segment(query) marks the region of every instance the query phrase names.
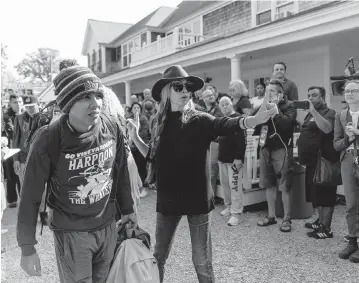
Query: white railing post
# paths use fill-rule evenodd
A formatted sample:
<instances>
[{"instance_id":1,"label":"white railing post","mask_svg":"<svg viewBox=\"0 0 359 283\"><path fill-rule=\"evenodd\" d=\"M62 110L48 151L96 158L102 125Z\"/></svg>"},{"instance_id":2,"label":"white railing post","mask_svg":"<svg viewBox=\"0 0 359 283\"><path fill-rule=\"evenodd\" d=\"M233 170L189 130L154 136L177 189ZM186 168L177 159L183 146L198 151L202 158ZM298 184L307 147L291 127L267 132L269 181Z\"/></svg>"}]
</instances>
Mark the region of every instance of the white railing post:
<instances>
[{"instance_id":1,"label":"white railing post","mask_svg":"<svg viewBox=\"0 0 359 283\"><path fill-rule=\"evenodd\" d=\"M176 48L179 46L179 28L177 27L174 28L173 37L173 47Z\"/></svg>"},{"instance_id":2,"label":"white railing post","mask_svg":"<svg viewBox=\"0 0 359 283\"><path fill-rule=\"evenodd\" d=\"M157 40L156 38L157 42L157 52L161 52L161 36L159 35L157 35Z\"/></svg>"}]
</instances>

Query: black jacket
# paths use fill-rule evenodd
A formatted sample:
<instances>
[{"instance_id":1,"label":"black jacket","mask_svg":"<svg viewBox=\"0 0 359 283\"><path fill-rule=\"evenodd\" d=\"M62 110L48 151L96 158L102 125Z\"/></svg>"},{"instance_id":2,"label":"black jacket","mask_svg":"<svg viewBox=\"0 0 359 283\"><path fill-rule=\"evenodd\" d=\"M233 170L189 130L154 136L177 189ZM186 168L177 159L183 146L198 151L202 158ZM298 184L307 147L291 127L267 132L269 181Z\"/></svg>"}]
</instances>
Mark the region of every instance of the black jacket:
<instances>
[{"instance_id":1,"label":"black jacket","mask_svg":"<svg viewBox=\"0 0 359 283\"><path fill-rule=\"evenodd\" d=\"M2 128L2 136L6 136L8 138L9 142L12 140L14 128L14 122L16 115L14 111L10 108L9 107L5 114L4 112L3 121L2 125L3 123L4 128Z\"/></svg>"},{"instance_id":2,"label":"black jacket","mask_svg":"<svg viewBox=\"0 0 359 283\"><path fill-rule=\"evenodd\" d=\"M289 101L285 96L284 99L277 105L279 113L273 119L269 119L264 125L268 125L268 130L266 142L264 146L271 150L279 149L284 147L283 143L285 143L286 147L293 147L293 137L294 129L296 121L296 109L293 108L292 101ZM260 129L263 127L258 127L253 135L260 135ZM273 135L276 131L278 135ZM278 134L280 137L279 139Z\"/></svg>"},{"instance_id":3,"label":"black jacket","mask_svg":"<svg viewBox=\"0 0 359 283\"><path fill-rule=\"evenodd\" d=\"M210 160L209 149L211 141L218 136L231 135L242 130L239 123L240 117L230 118L226 117L216 118L207 113L199 112L184 125L181 120L182 113L178 112L170 112L168 116L161 135L159 146L153 160L147 157L149 161L154 163L156 173L157 191L157 211L165 215L184 215L205 214L214 209L214 196L210 181Z\"/></svg>"}]
</instances>

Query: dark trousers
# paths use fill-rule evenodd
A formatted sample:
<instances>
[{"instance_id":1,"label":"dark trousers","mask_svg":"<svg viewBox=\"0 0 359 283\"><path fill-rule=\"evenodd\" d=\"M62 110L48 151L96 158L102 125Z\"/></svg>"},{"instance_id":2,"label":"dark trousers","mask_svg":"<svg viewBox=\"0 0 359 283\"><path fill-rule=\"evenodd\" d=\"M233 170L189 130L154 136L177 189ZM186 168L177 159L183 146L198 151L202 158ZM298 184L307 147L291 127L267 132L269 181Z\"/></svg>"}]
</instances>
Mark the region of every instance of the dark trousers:
<instances>
[{"instance_id":1,"label":"dark trousers","mask_svg":"<svg viewBox=\"0 0 359 283\"><path fill-rule=\"evenodd\" d=\"M147 163L145 158L141 153L139 150L135 149L133 150L131 150L133 156L137 167L138 168L138 172L140 176L142 183L144 183L147 176L147 171L146 167Z\"/></svg>"},{"instance_id":2,"label":"dark trousers","mask_svg":"<svg viewBox=\"0 0 359 283\"><path fill-rule=\"evenodd\" d=\"M61 283L104 283L108 276L111 262L112 262L115 252L116 240L116 225L114 221L112 224L100 230L89 232L74 232L54 231L54 240L56 256L60 280Z\"/></svg>"},{"instance_id":3,"label":"dark trousers","mask_svg":"<svg viewBox=\"0 0 359 283\"><path fill-rule=\"evenodd\" d=\"M12 203L17 202L18 198L16 186L18 188L20 192L20 183L18 175L15 173L14 168L13 160L14 159L10 158L3 162L5 178L7 180L6 183L7 201L8 203Z\"/></svg>"}]
</instances>

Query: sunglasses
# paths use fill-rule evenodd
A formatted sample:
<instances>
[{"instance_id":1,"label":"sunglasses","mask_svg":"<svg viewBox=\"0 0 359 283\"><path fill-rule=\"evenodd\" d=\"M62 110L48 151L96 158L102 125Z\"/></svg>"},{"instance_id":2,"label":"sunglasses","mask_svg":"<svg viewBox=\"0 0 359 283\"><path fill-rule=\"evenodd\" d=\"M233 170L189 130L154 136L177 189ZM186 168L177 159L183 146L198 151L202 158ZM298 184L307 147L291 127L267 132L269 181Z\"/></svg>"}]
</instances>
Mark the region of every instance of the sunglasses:
<instances>
[{"instance_id":1,"label":"sunglasses","mask_svg":"<svg viewBox=\"0 0 359 283\"><path fill-rule=\"evenodd\" d=\"M176 92L182 92L184 87L185 87L188 92L194 92L195 90L195 84L191 82L187 81L184 83L180 81L172 81L170 85L174 90Z\"/></svg>"}]
</instances>

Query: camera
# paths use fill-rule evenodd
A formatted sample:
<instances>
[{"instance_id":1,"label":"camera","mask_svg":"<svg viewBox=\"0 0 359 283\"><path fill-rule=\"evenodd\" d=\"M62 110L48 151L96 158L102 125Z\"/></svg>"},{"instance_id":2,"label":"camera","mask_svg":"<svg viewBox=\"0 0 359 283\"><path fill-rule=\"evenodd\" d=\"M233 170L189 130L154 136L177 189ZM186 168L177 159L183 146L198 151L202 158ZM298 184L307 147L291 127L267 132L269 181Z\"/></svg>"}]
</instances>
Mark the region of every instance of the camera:
<instances>
[{"instance_id":1,"label":"camera","mask_svg":"<svg viewBox=\"0 0 359 283\"><path fill-rule=\"evenodd\" d=\"M309 101L293 101L293 107L296 109L308 110L310 107L310 105Z\"/></svg>"},{"instance_id":2,"label":"camera","mask_svg":"<svg viewBox=\"0 0 359 283\"><path fill-rule=\"evenodd\" d=\"M347 62L345 66L345 76L332 76L329 78L333 81L331 85L332 85L332 91L334 96L339 96L343 95L344 89L344 88L346 81L359 79L359 72L356 72L354 64L354 57L350 57Z\"/></svg>"}]
</instances>

